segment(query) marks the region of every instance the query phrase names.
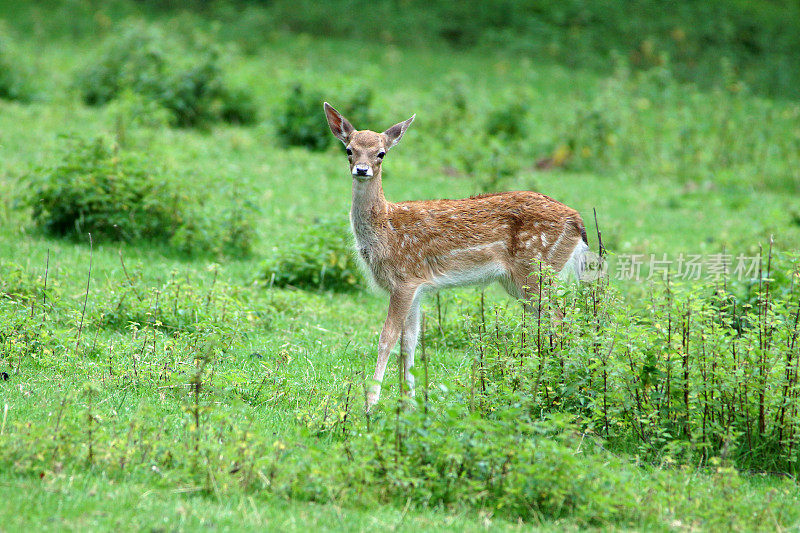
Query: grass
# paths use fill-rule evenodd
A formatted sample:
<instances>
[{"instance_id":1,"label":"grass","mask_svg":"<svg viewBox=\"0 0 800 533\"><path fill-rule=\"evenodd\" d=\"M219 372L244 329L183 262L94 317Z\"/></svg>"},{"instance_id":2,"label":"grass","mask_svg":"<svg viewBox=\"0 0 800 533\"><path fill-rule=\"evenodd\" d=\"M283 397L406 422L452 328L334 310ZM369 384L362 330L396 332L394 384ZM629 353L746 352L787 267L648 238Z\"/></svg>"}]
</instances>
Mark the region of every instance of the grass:
<instances>
[{"instance_id":1,"label":"grass","mask_svg":"<svg viewBox=\"0 0 800 533\"><path fill-rule=\"evenodd\" d=\"M441 510L410 510L402 507L350 508L335 504L300 503L251 495L216 498L198 494L192 487L154 488L148 481L117 483L92 472L50 479L6 478L1 485L5 496L0 507L9 517L5 526L10 530L22 530L35 522L42 531L83 529L104 530L112 528L126 530L151 529L188 530L199 527L221 530L264 530L299 531L312 526L323 531L358 530L387 527L402 531L480 531L488 529L506 531L528 530L531 526L498 519L487 514ZM798 503L791 483L765 483L763 479L746 480L742 493L731 492L724 487L714 486L699 476L673 474L662 477L662 484L658 488L665 496L658 504L661 516L656 520L647 518L654 508L643 506L641 519L633 522L633 528L660 531L715 528L750 529L756 523L765 531L785 522L785 510ZM710 511L702 508L708 499L719 498L721 492L738 498L727 507L730 514L707 520ZM542 531L582 530L581 525L567 519L551 523L535 524ZM741 508L752 512L754 503L765 500L773 505L758 507L757 515L743 522Z\"/></svg>"},{"instance_id":2,"label":"grass","mask_svg":"<svg viewBox=\"0 0 800 533\"><path fill-rule=\"evenodd\" d=\"M4 510L16 515L4 525L10 530L19 530L30 526L32 519L41 518L36 527L43 531L122 529L126 530L157 529L185 531L198 528L243 531L261 531L265 530L301 531L313 526L318 531L364 530L376 527L388 527L409 531L424 529L428 531L469 531L482 530L489 525L506 530L518 529L513 524L457 514L426 511L409 513L397 508L387 507L376 509L349 509L333 504L326 505L270 500L248 496L211 500L206 496L198 496L192 488L154 489L148 482L117 484L92 475L84 475L68 480L60 479L44 482L27 479L5 482L2 489L8 496L3 503ZM117 513L119 508L127 509L123 517Z\"/></svg>"},{"instance_id":3,"label":"grass","mask_svg":"<svg viewBox=\"0 0 800 533\"><path fill-rule=\"evenodd\" d=\"M467 196L486 188L483 153L511 171L497 174L496 188L539 190L580 210L594 245L591 211L597 207L605 245L617 254L742 252L751 255L774 234L778 251L797 251L800 238L797 201L800 105L724 90L700 90L671 80L622 72L605 75L510 57L493 50L453 52L281 34L225 65L233 83L251 88L262 122L252 127L216 126L200 131L154 126L129 128L126 149L142 151L161 164L171 184L185 191L215 191L206 206L209 213L228 207L231 198L245 198L258 206L254 244L250 257L192 256L163 244L94 240L86 316L82 318L90 252L88 245L50 237L37 230L16 200L28 186L28 173L57 164L64 135L113 138L119 131L115 109L83 107L71 84L73 74L91 58L94 39L18 40L18 49L33 59L41 97L29 104L0 102L0 282L8 282L16 266L30 278L24 285L39 296L47 270L49 308L34 300L32 322L27 322L31 301L1 295L0 324L42 324L49 333L40 350L27 350L25 338L4 344L0 367L11 379L0 382L0 410L9 405L0 439L0 506L7 529L89 529L360 529L380 527L434 530L615 528L654 529L773 529L798 527L797 485L793 477L734 471L725 461L696 467L636 459L636 452L596 448L591 456L578 453L579 436L559 448L628 489L608 514L571 506L562 514L539 514L522 525L497 509L476 507L464 500L434 507L332 483L323 495L308 496L296 473L315 468L314 455L335 454L330 479L349 475L345 446L360 435L345 438L314 426L324 408L343 403L349 389L371 372L386 303L384 296L361 292L343 294L266 288L260 275L264 258L274 257L319 217L347 219L351 185L341 149L313 152L277 143L274 118L296 82L323 92L332 104L346 97L354 80L374 90L376 123L355 126L381 129L416 112L417 120L386 163L385 190L390 200ZM446 331L429 339L431 382L451 389L433 409L449 410L463 398L472 359L466 325L477 312L477 288L443 293ZM495 144L480 130L485 116L521 94L527 100L523 141ZM257 468L268 474L276 443L288 448L272 490L257 478L247 487L227 471L245 433ZM393 421L398 379L391 365L376 423ZM197 313L187 322L196 329L176 340L167 320L168 305ZM566 146L571 152L565 167L542 173L532 163ZM453 117L448 106L459 79L467 79L467 111ZM617 282L617 287L632 307L653 288L649 284ZM599 109L601 134L574 133L588 114ZM489 309L514 309L514 304L492 287L486 292ZM101 320L123 299L129 313L110 326ZM204 363L197 403L187 386ZM363 432L365 416L353 406L351 431ZM124 443L132 423L140 428L135 446ZM200 361L197 341L214 353L207 363ZM130 452L130 469L114 466ZM425 303L428 318L437 316L434 302ZM193 427L195 408L203 427ZM189 286L199 303L190 306ZM173 464L162 455L173 449Z\"/></svg>"}]
</instances>

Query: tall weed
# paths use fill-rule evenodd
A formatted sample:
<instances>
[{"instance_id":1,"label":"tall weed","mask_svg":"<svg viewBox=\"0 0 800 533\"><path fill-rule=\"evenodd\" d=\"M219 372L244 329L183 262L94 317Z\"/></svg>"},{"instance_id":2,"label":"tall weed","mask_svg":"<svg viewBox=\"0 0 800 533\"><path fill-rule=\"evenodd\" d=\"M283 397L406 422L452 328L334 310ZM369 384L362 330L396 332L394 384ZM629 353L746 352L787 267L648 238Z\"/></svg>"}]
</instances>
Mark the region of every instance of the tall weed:
<instances>
[{"instance_id":1,"label":"tall weed","mask_svg":"<svg viewBox=\"0 0 800 533\"><path fill-rule=\"evenodd\" d=\"M671 283L651 288L650 299L639 308L626 304L615 290L599 281L581 290L564 292L549 283L534 301L533 312L521 320L485 312L473 318L471 374L462 377L472 391L474 409L489 416L498 403L504 403L522 394L531 399L534 411L572 413L590 431L654 461L707 462L714 456L746 468L795 472L799 469L800 413L795 407L800 391L798 376L798 320L800 309L796 261L781 267L796 279L781 290L765 264L754 303L740 304L721 283L707 286L682 286ZM556 307L566 310L566 317L558 320L550 310Z\"/></svg>"}]
</instances>

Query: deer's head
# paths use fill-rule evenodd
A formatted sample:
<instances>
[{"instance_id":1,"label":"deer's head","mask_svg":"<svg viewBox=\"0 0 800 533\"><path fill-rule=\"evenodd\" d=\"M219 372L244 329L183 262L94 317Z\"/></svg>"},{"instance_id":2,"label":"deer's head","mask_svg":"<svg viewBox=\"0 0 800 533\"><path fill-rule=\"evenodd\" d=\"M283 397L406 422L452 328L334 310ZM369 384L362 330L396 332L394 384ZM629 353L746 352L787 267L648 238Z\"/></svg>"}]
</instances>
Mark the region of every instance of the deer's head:
<instances>
[{"instance_id":1,"label":"deer's head","mask_svg":"<svg viewBox=\"0 0 800 533\"><path fill-rule=\"evenodd\" d=\"M363 181L371 179L375 176L379 175L383 158L388 151L399 142L409 125L413 122L415 115L405 121L398 123L381 133L368 130L356 130L349 121L325 101L324 108L329 126L333 134L345 145L351 172L354 178Z\"/></svg>"}]
</instances>

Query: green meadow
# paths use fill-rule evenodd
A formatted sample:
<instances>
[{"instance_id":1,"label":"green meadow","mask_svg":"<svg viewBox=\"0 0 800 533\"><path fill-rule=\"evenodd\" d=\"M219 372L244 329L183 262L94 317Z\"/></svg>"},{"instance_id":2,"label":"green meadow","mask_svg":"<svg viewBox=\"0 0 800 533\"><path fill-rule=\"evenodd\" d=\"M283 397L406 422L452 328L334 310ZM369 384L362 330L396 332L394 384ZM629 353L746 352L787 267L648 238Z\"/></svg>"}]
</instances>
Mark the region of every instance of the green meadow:
<instances>
[{"instance_id":1,"label":"green meadow","mask_svg":"<svg viewBox=\"0 0 800 533\"><path fill-rule=\"evenodd\" d=\"M632 9L620 4L465 2L462 12L436 4L377 2L362 20L363 3L135 2L0 3L0 512L0 530L435 530L790 530L800 528L800 379L800 103L797 99L798 11L788 3L692 2L664 13L645 0ZM360 129L382 130L416 113L416 120L385 160L383 187L389 201L463 197L502 190L538 190L581 212L593 251L605 246L607 277L575 285L546 284L533 317L495 285L444 291L424 302L425 328L415 367L417 397L402 394L396 358L391 358L379 406L368 414L364 407L388 297L369 289L352 253L348 225L352 181L343 149L324 122L323 99L341 111ZM555 305L567 310L562 321L548 311ZM690 256L702 270L687 271Z\"/></svg>"}]
</instances>

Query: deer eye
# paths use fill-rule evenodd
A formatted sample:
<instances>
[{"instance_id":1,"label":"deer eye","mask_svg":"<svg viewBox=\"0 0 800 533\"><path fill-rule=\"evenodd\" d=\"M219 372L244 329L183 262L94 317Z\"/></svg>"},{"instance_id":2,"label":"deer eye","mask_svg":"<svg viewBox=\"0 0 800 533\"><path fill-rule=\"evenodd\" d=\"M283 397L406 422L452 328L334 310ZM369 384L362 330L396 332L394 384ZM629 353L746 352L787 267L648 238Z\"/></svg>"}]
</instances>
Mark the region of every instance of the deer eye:
<instances>
[{"instance_id":1,"label":"deer eye","mask_svg":"<svg viewBox=\"0 0 800 533\"><path fill-rule=\"evenodd\" d=\"M380 151L377 155L378 158L381 159L385 156L385 151Z\"/></svg>"},{"instance_id":2,"label":"deer eye","mask_svg":"<svg viewBox=\"0 0 800 533\"><path fill-rule=\"evenodd\" d=\"M352 155L353 152L352 151L350 148L346 148L346 153L348 156Z\"/></svg>"}]
</instances>

